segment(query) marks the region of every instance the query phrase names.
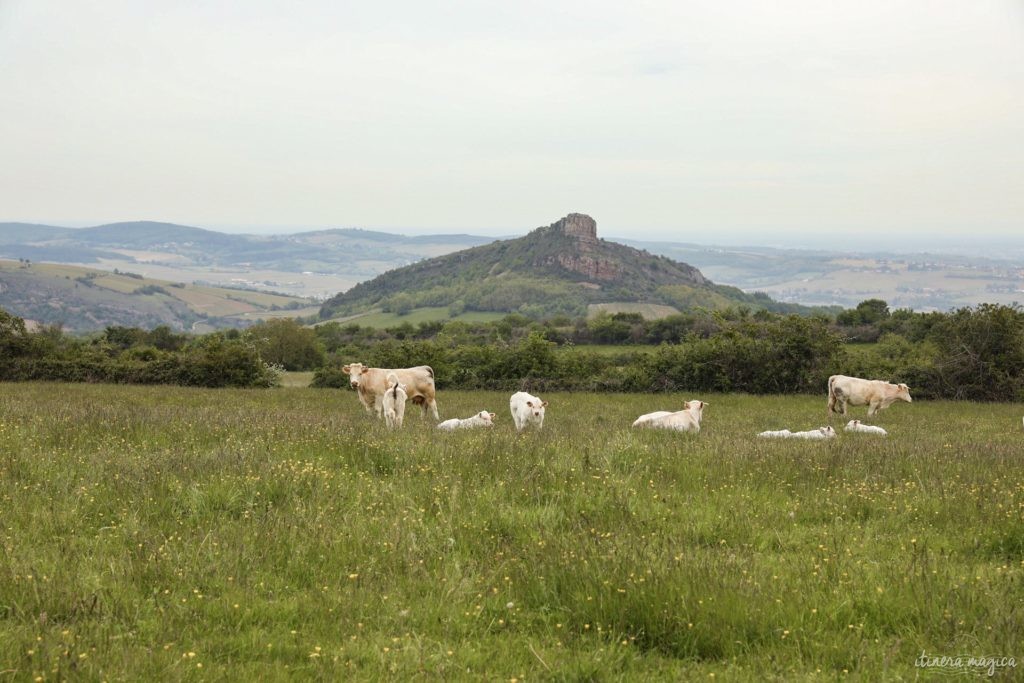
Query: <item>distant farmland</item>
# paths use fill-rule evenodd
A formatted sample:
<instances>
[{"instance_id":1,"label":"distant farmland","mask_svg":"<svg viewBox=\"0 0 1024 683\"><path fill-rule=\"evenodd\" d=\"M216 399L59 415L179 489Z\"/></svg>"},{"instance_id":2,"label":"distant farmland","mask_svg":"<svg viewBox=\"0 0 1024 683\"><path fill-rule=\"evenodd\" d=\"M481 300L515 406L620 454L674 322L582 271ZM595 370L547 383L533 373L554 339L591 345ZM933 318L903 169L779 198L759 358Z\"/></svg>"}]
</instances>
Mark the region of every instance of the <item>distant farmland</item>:
<instances>
[{"instance_id":1,"label":"distant farmland","mask_svg":"<svg viewBox=\"0 0 1024 683\"><path fill-rule=\"evenodd\" d=\"M29 264L0 260L0 306L21 317L46 324L57 323L70 330L91 330L113 325L152 327L163 324L180 329L200 329L192 326L199 322L205 331L236 325L243 321L283 316L315 315L319 309L311 300L266 292L170 282L126 272L115 273L78 266L42 263Z\"/></svg>"}]
</instances>

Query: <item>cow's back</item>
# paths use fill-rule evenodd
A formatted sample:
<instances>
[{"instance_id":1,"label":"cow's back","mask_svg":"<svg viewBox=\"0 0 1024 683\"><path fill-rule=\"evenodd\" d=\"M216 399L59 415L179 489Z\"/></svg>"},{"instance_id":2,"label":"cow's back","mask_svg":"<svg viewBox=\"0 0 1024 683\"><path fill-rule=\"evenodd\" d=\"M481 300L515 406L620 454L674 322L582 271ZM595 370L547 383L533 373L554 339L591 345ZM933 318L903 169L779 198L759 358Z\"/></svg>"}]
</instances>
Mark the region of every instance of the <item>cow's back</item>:
<instances>
[{"instance_id":1,"label":"cow's back","mask_svg":"<svg viewBox=\"0 0 1024 683\"><path fill-rule=\"evenodd\" d=\"M434 378L433 370L428 366L417 366L412 368L396 369L372 368L364 372L360 381L360 390L366 384L366 392L371 395L383 395L387 388L387 377L392 374L396 376L400 384L404 385L408 400L415 402L417 398L433 399L435 395Z\"/></svg>"}]
</instances>

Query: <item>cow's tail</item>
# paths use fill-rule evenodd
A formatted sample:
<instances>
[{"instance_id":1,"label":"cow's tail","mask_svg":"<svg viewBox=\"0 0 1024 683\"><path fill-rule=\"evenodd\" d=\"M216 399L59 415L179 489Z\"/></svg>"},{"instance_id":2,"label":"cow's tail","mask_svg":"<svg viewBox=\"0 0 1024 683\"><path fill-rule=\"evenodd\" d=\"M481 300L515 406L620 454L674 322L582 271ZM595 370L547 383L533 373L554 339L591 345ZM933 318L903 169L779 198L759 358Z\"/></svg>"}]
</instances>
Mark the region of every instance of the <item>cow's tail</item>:
<instances>
[{"instance_id":1,"label":"cow's tail","mask_svg":"<svg viewBox=\"0 0 1024 683\"><path fill-rule=\"evenodd\" d=\"M428 372L432 380L435 377L433 369L429 366L424 366L424 367Z\"/></svg>"}]
</instances>

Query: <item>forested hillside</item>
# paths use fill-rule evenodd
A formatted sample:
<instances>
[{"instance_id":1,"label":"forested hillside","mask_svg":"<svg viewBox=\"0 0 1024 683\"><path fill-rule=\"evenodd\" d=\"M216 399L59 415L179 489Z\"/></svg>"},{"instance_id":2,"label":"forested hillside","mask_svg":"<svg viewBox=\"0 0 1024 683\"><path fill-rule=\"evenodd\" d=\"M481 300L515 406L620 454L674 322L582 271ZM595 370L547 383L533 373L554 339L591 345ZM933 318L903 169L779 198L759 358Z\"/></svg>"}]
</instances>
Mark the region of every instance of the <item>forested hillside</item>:
<instances>
[{"instance_id":1,"label":"forested hillside","mask_svg":"<svg viewBox=\"0 0 1024 683\"><path fill-rule=\"evenodd\" d=\"M326 301L320 314L323 319L352 315L376 308L401 312L424 306L450 306L454 310L520 312L533 317L559 314L584 315L588 304L625 302L667 305L679 310L697 307L722 308L743 303L753 308L795 312L810 310L796 305L778 304L766 296L747 294L734 287L715 285L692 266L597 237L595 220L582 214L572 214L548 226L539 228L520 238L500 241L426 260L385 273Z\"/></svg>"}]
</instances>

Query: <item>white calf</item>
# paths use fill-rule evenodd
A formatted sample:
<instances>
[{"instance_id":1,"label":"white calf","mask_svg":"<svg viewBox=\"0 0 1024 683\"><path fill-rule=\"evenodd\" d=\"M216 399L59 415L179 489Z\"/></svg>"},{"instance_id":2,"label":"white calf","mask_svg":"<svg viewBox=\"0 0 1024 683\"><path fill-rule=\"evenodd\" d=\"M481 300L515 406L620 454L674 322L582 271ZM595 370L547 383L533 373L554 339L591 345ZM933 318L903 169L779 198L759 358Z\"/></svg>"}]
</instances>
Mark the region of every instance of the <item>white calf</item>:
<instances>
[{"instance_id":1,"label":"white calf","mask_svg":"<svg viewBox=\"0 0 1024 683\"><path fill-rule=\"evenodd\" d=\"M405 385L399 383L397 375L393 373L388 375L387 379L388 383L387 390L383 398L383 411L386 424L388 428L401 428L403 424L405 407L407 396Z\"/></svg>"},{"instance_id":2,"label":"white calf","mask_svg":"<svg viewBox=\"0 0 1024 683\"><path fill-rule=\"evenodd\" d=\"M481 412L469 418L463 419L449 419L438 424L437 428L444 431L454 431L460 429L467 429L481 427L493 427L493 421L496 416L495 413L490 413L486 411Z\"/></svg>"},{"instance_id":3,"label":"white calf","mask_svg":"<svg viewBox=\"0 0 1024 683\"><path fill-rule=\"evenodd\" d=\"M658 411L640 416L634 422L632 426L636 427L640 426L654 428L699 432L703 409L708 403L697 400L692 400L684 403L684 410L675 412L663 411Z\"/></svg>"},{"instance_id":4,"label":"white calf","mask_svg":"<svg viewBox=\"0 0 1024 683\"><path fill-rule=\"evenodd\" d=\"M525 392L520 391L512 395L510 399L510 409L516 430L520 431L530 424L535 425L539 430L543 425L545 410L549 402L540 399Z\"/></svg>"},{"instance_id":5,"label":"white calf","mask_svg":"<svg viewBox=\"0 0 1024 683\"><path fill-rule=\"evenodd\" d=\"M872 425L867 425L863 424L858 420L850 420L844 428L845 431L850 432L870 433L884 436L887 435L887 431L881 427Z\"/></svg>"},{"instance_id":6,"label":"white calf","mask_svg":"<svg viewBox=\"0 0 1024 683\"><path fill-rule=\"evenodd\" d=\"M789 438L793 436L793 433L787 429L770 431L764 431L758 434L757 437L768 438Z\"/></svg>"},{"instance_id":7,"label":"white calf","mask_svg":"<svg viewBox=\"0 0 1024 683\"><path fill-rule=\"evenodd\" d=\"M836 432L831 426L828 426L808 431L796 432L791 434L791 438L797 438L813 440L831 439L836 437Z\"/></svg>"}]
</instances>

